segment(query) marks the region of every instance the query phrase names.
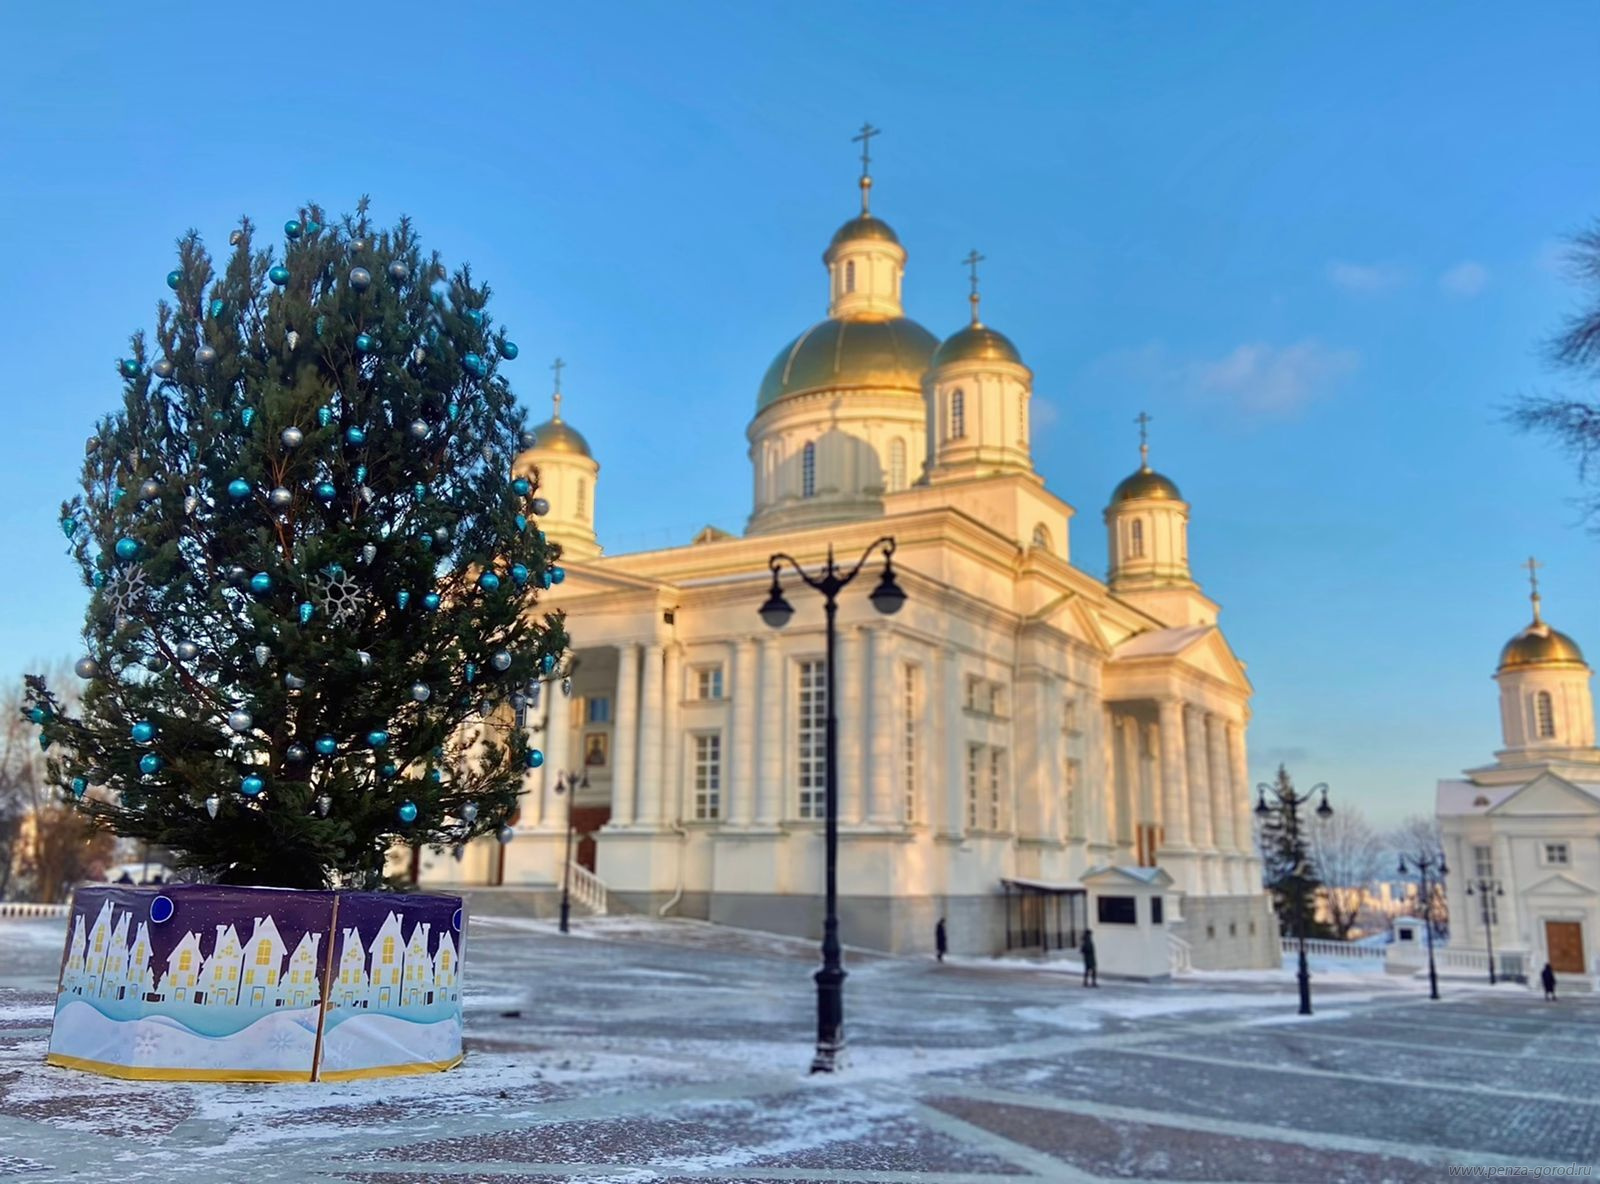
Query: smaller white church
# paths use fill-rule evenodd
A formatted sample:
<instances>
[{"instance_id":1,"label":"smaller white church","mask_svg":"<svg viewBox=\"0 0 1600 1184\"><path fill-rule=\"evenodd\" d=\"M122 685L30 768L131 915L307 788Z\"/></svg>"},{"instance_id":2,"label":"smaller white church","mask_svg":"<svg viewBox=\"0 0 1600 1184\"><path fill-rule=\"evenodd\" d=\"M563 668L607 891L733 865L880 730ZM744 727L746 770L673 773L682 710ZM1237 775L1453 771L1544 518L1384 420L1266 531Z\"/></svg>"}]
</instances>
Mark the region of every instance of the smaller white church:
<instances>
[{"instance_id":1,"label":"smaller white church","mask_svg":"<svg viewBox=\"0 0 1600 1184\"><path fill-rule=\"evenodd\" d=\"M1438 782L1436 810L1452 874L1446 884L1453 946L1487 950L1490 938L1497 953L1523 953L1530 977L1548 960L1557 975L1585 975L1600 971L1600 753L1596 745L1590 670L1576 642L1544 621L1535 576L1532 594L1532 622L1503 647L1495 679L1499 685L1503 746L1491 764L1467 770L1460 779Z\"/></svg>"}]
</instances>

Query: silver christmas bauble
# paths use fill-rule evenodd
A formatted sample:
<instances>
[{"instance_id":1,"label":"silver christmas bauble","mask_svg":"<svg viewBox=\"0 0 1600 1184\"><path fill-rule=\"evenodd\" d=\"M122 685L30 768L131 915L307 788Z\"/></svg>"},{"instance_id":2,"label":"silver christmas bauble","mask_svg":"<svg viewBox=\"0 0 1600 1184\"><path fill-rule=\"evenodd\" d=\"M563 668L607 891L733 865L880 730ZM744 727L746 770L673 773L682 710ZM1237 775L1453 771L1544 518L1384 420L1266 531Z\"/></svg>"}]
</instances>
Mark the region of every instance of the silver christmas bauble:
<instances>
[{"instance_id":1,"label":"silver christmas bauble","mask_svg":"<svg viewBox=\"0 0 1600 1184\"><path fill-rule=\"evenodd\" d=\"M298 675L292 672L287 672L284 677L284 682L287 689L293 691L303 690L307 684L305 679Z\"/></svg>"},{"instance_id":2,"label":"silver christmas bauble","mask_svg":"<svg viewBox=\"0 0 1600 1184\"><path fill-rule=\"evenodd\" d=\"M409 266L400 260L394 260L389 264L387 269L389 277L396 282L402 282L409 278Z\"/></svg>"},{"instance_id":3,"label":"silver christmas bauble","mask_svg":"<svg viewBox=\"0 0 1600 1184\"><path fill-rule=\"evenodd\" d=\"M152 672L159 672L165 669L168 664L165 658L158 654L153 654L143 659L143 664L146 669Z\"/></svg>"},{"instance_id":4,"label":"silver christmas bauble","mask_svg":"<svg viewBox=\"0 0 1600 1184\"><path fill-rule=\"evenodd\" d=\"M235 733L243 733L249 731L253 724L253 720L250 714L243 710L234 710L227 718L228 725Z\"/></svg>"},{"instance_id":5,"label":"silver christmas bauble","mask_svg":"<svg viewBox=\"0 0 1600 1184\"><path fill-rule=\"evenodd\" d=\"M424 348L419 346L414 348L411 355L411 359L414 365L420 366L425 360L427 355Z\"/></svg>"},{"instance_id":6,"label":"silver christmas bauble","mask_svg":"<svg viewBox=\"0 0 1600 1184\"><path fill-rule=\"evenodd\" d=\"M199 506L199 498L193 495L185 496L183 506L184 510L187 515L193 515L197 510Z\"/></svg>"},{"instance_id":7,"label":"silver christmas bauble","mask_svg":"<svg viewBox=\"0 0 1600 1184\"><path fill-rule=\"evenodd\" d=\"M512 662L512 656L508 651L502 650L494 653L491 657L491 665L497 670L502 672L508 669Z\"/></svg>"},{"instance_id":8,"label":"silver christmas bauble","mask_svg":"<svg viewBox=\"0 0 1600 1184\"><path fill-rule=\"evenodd\" d=\"M410 690L411 697L416 701L420 703L428 701L431 695L431 689L424 683L418 682L413 684Z\"/></svg>"},{"instance_id":9,"label":"silver christmas bauble","mask_svg":"<svg viewBox=\"0 0 1600 1184\"><path fill-rule=\"evenodd\" d=\"M320 817L327 817L332 805L332 799L330 795L324 793L317 796L316 801L316 806Z\"/></svg>"},{"instance_id":10,"label":"silver christmas bauble","mask_svg":"<svg viewBox=\"0 0 1600 1184\"><path fill-rule=\"evenodd\" d=\"M159 497L161 492L161 484L156 480L151 478L141 482L139 494L141 500L148 501Z\"/></svg>"},{"instance_id":11,"label":"silver christmas bauble","mask_svg":"<svg viewBox=\"0 0 1600 1184\"><path fill-rule=\"evenodd\" d=\"M365 651L357 651L357 657L361 667L363 670L370 669L372 662L372 658L370 653Z\"/></svg>"},{"instance_id":12,"label":"silver christmas bauble","mask_svg":"<svg viewBox=\"0 0 1600 1184\"><path fill-rule=\"evenodd\" d=\"M302 744L296 742L290 744L286 750L286 758L293 763L302 763L309 758L309 750Z\"/></svg>"},{"instance_id":13,"label":"silver christmas bauble","mask_svg":"<svg viewBox=\"0 0 1600 1184\"><path fill-rule=\"evenodd\" d=\"M570 678L564 678L562 682L562 691L564 696L570 697L572 692L572 684Z\"/></svg>"},{"instance_id":14,"label":"silver christmas bauble","mask_svg":"<svg viewBox=\"0 0 1600 1184\"><path fill-rule=\"evenodd\" d=\"M259 665L263 666L270 660L271 652L269 647L264 644L254 646L254 656Z\"/></svg>"},{"instance_id":15,"label":"silver christmas bauble","mask_svg":"<svg viewBox=\"0 0 1600 1184\"><path fill-rule=\"evenodd\" d=\"M205 808L208 814L212 819L216 819L220 806L220 796L213 794L207 797L204 802Z\"/></svg>"},{"instance_id":16,"label":"silver christmas bauble","mask_svg":"<svg viewBox=\"0 0 1600 1184\"><path fill-rule=\"evenodd\" d=\"M297 347L299 336L295 330L289 330L286 335L286 341L289 351L293 352Z\"/></svg>"},{"instance_id":17,"label":"silver christmas bauble","mask_svg":"<svg viewBox=\"0 0 1600 1184\"><path fill-rule=\"evenodd\" d=\"M226 578L233 584L241 584L247 578L248 574L247 570L241 566L236 564L230 566L226 572Z\"/></svg>"},{"instance_id":18,"label":"silver christmas bauble","mask_svg":"<svg viewBox=\"0 0 1600 1184\"><path fill-rule=\"evenodd\" d=\"M195 350L195 360L199 365L208 367L216 362L218 355L216 349L208 344L203 344Z\"/></svg>"},{"instance_id":19,"label":"silver christmas bauble","mask_svg":"<svg viewBox=\"0 0 1600 1184\"><path fill-rule=\"evenodd\" d=\"M185 639L178 642L175 648L176 655L183 661L192 661L199 656L200 648L198 644L192 640Z\"/></svg>"},{"instance_id":20,"label":"silver christmas bauble","mask_svg":"<svg viewBox=\"0 0 1600 1184\"><path fill-rule=\"evenodd\" d=\"M98 677L100 670L97 662L90 657L85 656L77 660L74 666L74 670L78 677L86 680Z\"/></svg>"},{"instance_id":21,"label":"silver christmas bauble","mask_svg":"<svg viewBox=\"0 0 1600 1184\"><path fill-rule=\"evenodd\" d=\"M268 500L270 505L276 509L287 509L293 504L293 493L285 487L279 486L270 491Z\"/></svg>"},{"instance_id":22,"label":"silver christmas bauble","mask_svg":"<svg viewBox=\"0 0 1600 1184\"><path fill-rule=\"evenodd\" d=\"M441 547L446 547L449 545L451 538L450 530L446 527L437 527L433 533L434 543Z\"/></svg>"},{"instance_id":23,"label":"silver christmas bauble","mask_svg":"<svg viewBox=\"0 0 1600 1184\"><path fill-rule=\"evenodd\" d=\"M473 824L477 819L479 811L475 802L469 801L463 805L460 811L460 816L463 822L469 825Z\"/></svg>"},{"instance_id":24,"label":"silver christmas bauble","mask_svg":"<svg viewBox=\"0 0 1600 1184\"><path fill-rule=\"evenodd\" d=\"M156 376L163 379L171 378L176 368L170 359L163 357L154 363L152 369Z\"/></svg>"},{"instance_id":25,"label":"silver christmas bauble","mask_svg":"<svg viewBox=\"0 0 1600 1184\"><path fill-rule=\"evenodd\" d=\"M507 844L513 840L515 836L514 830L509 826L502 826L497 833L497 838L501 844Z\"/></svg>"},{"instance_id":26,"label":"silver christmas bauble","mask_svg":"<svg viewBox=\"0 0 1600 1184\"><path fill-rule=\"evenodd\" d=\"M525 431L520 434L520 445L523 450L529 450L535 447L537 443L537 435L531 431Z\"/></svg>"},{"instance_id":27,"label":"silver christmas bauble","mask_svg":"<svg viewBox=\"0 0 1600 1184\"><path fill-rule=\"evenodd\" d=\"M244 241L244 232L238 228L230 232L228 241L231 246L237 246Z\"/></svg>"},{"instance_id":28,"label":"silver christmas bauble","mask_svg":"<svg viewBox=\"0 0 1600 1184\"><path fill-rule=\"evenodd\" d=\"M421 419L416 419L410 422L409 429L410 435L417 440L423 440L427 438L430 433L430 427L427 422Z\"/></svg>"},{"instance_id":29,"label":"silver christmas bauble","mask_svg":"<svg viewBox=\"0 0 1600 1184\"><path fill-rule=\"evenodd\" d=\"M280 439L284 447L292 449L300 446L304 440L304 432L296 426L285 427L280 434Z\"/></svg>"},{"instance_id":30,"label":"silver christmas bauble","mask_svg":"<svg viewBox=\"0 0 1600 1184\"><path fill-rule=\"evenodd\" d=\"M360 553L360 562L365 565L369 565L375 560L377 552L376 544L367 543L362 546Z\"/></svg>"},{"instance_id":31,"label":"silver christmas bauble","mask_svg":"<svg viewBox=\"0 0 1600 1184\"><path fill-rule=\"evenodd\" d=\"M354 267L349 274L349 281L352 288L359 292L367 290L370 286L372 279L370 272L362 267Z\"/></svg>"},{"instance_id":32,"label":"silver christmas bauble","mask_svg":"<svg viewBox=\"0 0 1600 1184\"><path fill-rule=\"evenodd\" d=\"M543 516L548 514L550 510L550 505L547 499L540 497L536 497L531 504L535 515Z\"/></svg>"},{"instance_id":33,"label":"silver christmas bauble","mask_svg":"<svg viewBox=\"0 0 1600 1184\"><path fill-rule=\"evenodd\" d=\"M363 253L367 251L370 245L369 240L363 237L359 237L351 240L350 247L351 251L357 253Z\"/></svg>"}]
</instances>

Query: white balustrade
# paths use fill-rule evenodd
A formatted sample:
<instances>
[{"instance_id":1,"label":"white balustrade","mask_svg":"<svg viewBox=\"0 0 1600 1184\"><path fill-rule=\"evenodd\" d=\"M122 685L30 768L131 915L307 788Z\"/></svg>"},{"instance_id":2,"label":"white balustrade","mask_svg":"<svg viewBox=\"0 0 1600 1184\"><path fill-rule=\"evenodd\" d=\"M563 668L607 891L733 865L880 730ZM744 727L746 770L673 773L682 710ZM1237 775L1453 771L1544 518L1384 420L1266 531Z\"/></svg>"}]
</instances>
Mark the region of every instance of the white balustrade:
<instances>
[{"instance_id":1,"label":"white balustrade","mask_svg":"<svg viewBox=\"0 0 1600 1184\"><path fill-rule=\"evenodd\" d=\"M570 896L595 916L606 915L608 899L607 888L603 880L576 862L568 864Z\"/></svg>"}]
</instances>

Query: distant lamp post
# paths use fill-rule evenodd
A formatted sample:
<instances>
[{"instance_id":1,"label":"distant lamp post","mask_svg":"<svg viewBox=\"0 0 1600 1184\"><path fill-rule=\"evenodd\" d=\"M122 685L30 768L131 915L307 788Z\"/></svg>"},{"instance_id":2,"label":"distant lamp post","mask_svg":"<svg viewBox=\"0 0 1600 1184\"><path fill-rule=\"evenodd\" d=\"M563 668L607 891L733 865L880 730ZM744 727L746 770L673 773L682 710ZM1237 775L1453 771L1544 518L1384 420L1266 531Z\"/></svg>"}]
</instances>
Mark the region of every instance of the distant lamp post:
<instances>
[{"instance_id":1,"label":"distant lamp post","mask_svg":"<svg viewBox=\"0 0 1600 1184\"><path fill-rule=\"evenodd\" d=\"M1306 951L1308 860L1298 811L1320 793L1322 799L1314 810L1318 818L1324 820L1332 816L1333 810L1327 799L1329 786L1320 782L1307 793L1296 793L1285 769L1280 767L1277 783L1258 783L1258 802L1254 813L1264 821L1275 818L1286 833L1292 860L1289 878L1295 897L1294 911L1298 949L1299 1015L1312 1015L1309 966ZM1269 793L1275 801L1273 805L1267 801Z\"/></svg>"},{"instance_id":2,"label":"distant lamp post","mask_svg":"<svg viewBox=\"0 0 1600 1184\"><path fill-rule=\"evenodd\" d=\"M889 616L901 609L907 596L897 583L892 566L895 541L887 535L872 542L848 574L841 574L830 544L826 564L818 576L809 575L794 558L784 553L773 554L768 562L773 576L769 597L759 610L763 622L775 629L784 627L795 612L783 593L779 574L783 563L790 564L802 582L823 595L826 625L825 693L825 913L822 944L823 967L816 973L818 1016L816 1051L810 1072L833 1072L842 1067L844 1043L842 986L847 974L842 967L837 912L838 783L837 774L835 690L834 686L837 594L852 582L873 552L882 547L886 563L877 586L868 597L876 610Z\"/></svg>"},{"instance_id":3,"label":"distant lamp post","mask_svg":"<svg viewBox=\"0 0 1600 1184\"><path fill-rule=\"evenodd\" d=\"M1436 1000L1440 999L1434 953L1433 899L1431 890L1445 879L1449 872L1443 852L1417 852L1413 853L1402 853L1399 860L1398 873L1403 878L1415 873L1419 879L1419 888L1427 939L1430 987L1430 998Z\"/></svg>"},{"instance_id":4,"label":"distant lamp post","mask_svg":"<svg viewBox=\"0 0 1600 1184\"><path fill-rule=\"evenodd\" d=\"M555 795L571 794L567 803L566 836L566 854L563 867L562 898L560 908L559 931L564 934L569 933L570 897L570 886L572 859L572 845L574 829L573 812L577 788L589 788L588 772L575 770L568 772L559 772L554 791Z\"/></svg>"},{"instance_id":5,"label":"distant lamp post","mask_svg":"<svg viewBox=\"0 0 1600 1184\"><path fill-rule=\"evenodd\" d=\"M1490 986L1497 983L1492 932L1497 906L1491 898L1503 897L1504 893L1499 881L1495 879L1481 877L1469 882L1465 890L1467 897L1478 896L1481 908L1481 914L1485 931L1488 960L1488 975Z\"/></svg>"}]
</instances>

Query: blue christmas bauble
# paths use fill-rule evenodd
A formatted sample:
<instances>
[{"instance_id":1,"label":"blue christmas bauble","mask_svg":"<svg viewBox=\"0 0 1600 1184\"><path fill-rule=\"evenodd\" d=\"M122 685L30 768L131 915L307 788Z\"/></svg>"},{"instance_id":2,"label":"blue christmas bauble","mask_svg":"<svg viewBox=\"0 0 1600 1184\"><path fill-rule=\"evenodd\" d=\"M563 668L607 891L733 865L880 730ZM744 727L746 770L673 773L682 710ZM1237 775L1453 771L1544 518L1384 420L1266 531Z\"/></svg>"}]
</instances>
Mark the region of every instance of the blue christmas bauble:
<instances>
[{"instance_id":1,"label":"blue christmas bauble","mask_svg":"<svg viewBox=\"0 0 1600 1184\"><path fill-rule=\"evenodd\" d=\"M307 219L303 226L304 232L308 235L312 235L317 233L322 229L322 225L314 219Z\"/></svg>"},{"instance_id":2,"label":"blue christmas bauble","mask_svg":"<svg viewBox=\"0 0 1600 1184\"><path fill-rule=\"evenodd\" d=\"M466 310L465 315L469 321L476 325L481 325L483 320L483 313L480 309L470 308Z\"/></svg>"},{"instance_id":3,"label":"blue christmas bauble","mask_svg":"<svg viewBox=\"0 0 1600 1184\"><path fill-rule=\"evenodd\" d=\"M555 584L559 584L563 582L565 577L565 573L564 569L558 566L550 569L550 575L552 580Z\"/></svg>"},{"instance_id":4,"label":"blue christmas bauble","mask_svg":"<svg viewBox=\"0 0 1600 1184\"><path fill-rule=\"evenodd\" d=\"M335 486L332 482L324 481L318 484L315 491L318 498L324 501L331 501L337 496L337 490Z\"/></svg>"},{"instance_id":5,"label":"blue christmas bauble","mask_svg":"<svg viewBox=\"0 0 1600 1184\"><path fill-rule=\"evenodd\" d=\"M235 478L228 484L228 494L235 500L241 500L250 496L252 488L249 482L242 478Z\"/></svg>"},{"instance_id":6,"label":"blue christmas bauble","mask_svg":"<svg viewBox=\"0 0 1600 1184\"><path fill-rule=\"evenodd\" d=\"M389 735L387 731L381 730L375 730L368 733L366 738L369 746L375 749L380 749L386 746L389 740Z\"/></svg>"},{"instance_id":7,"label":"blue christmas bauble","mask_svg":"<svg viewBox=\"0 0 1600 1184\"><path fill-rule=\"evenodd\" d=\"M334 737L326 735L318 738L315 742L316 751L323 756L331 756L337 751L337 743Z\"/></svg>"},{"instance_id":8,"label":"blue christmas bauble","mask_svg":"<svg viewBox=\"0 0 1600 1184\"><path fill-rule=\"evenodd\" d=\"M220 319L226 309L226 302L221 299L213 299L209 306L210 314L213 319Z\"/></svg>"},{"instance_id":9,"label":"blue christmas bauble","mask_svg":"<svg viewBox=\"0 0 1600 1184\"><path fill-rule=\"evenodd\" d=\"M150 743L155 737L156 729L154 724L146 720L141 720L134 723L130 730L130 736L134 742L142 744Z\"/></svg>"},{"instance_id":10,"label":"blue christmas bauble","mask_svg":"<svg viewBox=\"0 0 1600 1184\"><path fill-rule=\"evenodd\" d=\"M178 270L173 270L166 275L166 282L170 289L175 290L179 287L182 279L182 272Z\"/></svg>"},{"instance_id":11,"label":"blue christmas bauble","mask_svg":"<svg viewBox=\"0 0 1600 1184\"><path fill-rule=\"evenodd\" d=\"M387 778L393 778L397 773L398 769L394 763L390 762L380 767L379 772L382 777Z\"/></svg>"},{"instance_id":12,"label":"blue christmas bauble","mask_svg":"<svg viewBox=\"0 0 1600 1184\"><path fill-rule=\"evenodd\" d=\"M247 796L254 797L260 794L265 789L265 781L259 776L252 774L242 778L240 785L241 792Z\"/></svg>"},{"instance_id":13,"label":"blue christmas bauble","mask_svg":"<svg viewBox=\"0 0 1600 1184\"><path fill-rule=\"evenodd\" d=\"M309 624L314 617L315 607L311 602L303 602L298 607L298 614L299 620L302 625Z\"/></svg>"},{"instance_id":14,"label":"blue christmas bauble","mask_svg":"<svg viewBox=\"0 0 1600 1184\"><path fill-rule=\"evenodd\" d=\"M130 378L136 377L139 373L140 369L139 362L135 359L120 359L118 363L119 372L124 376Z\"/></svg>"},{"instance_id":15,"label":"blue christmas bauble","mask_svg":"<svg viewBox=\"0 0 1600 1184\"><path fill-rule=\"evenodd\" d=\"M252 424L256 416L255 408L247 407L241 410L241 420L244 427L249 428Z\"/></svg>"},{"instance_id":16,"label":"blue christmas bauble","mask_svg":"<svg viewBox=\"0 0 1600 1184\"><path fill-rule=\"evenodd\" d=\"M49 734L41 733L38 738L38 743L41 751L47 751L53 742Z\"/></svg>"},{"instance_id":17,"label":"blue christmas bauble","mask_svg":"<svg viewBox=\"0 0 1600 1184\"><path fill-rule=\"evenodd\" d=\"M521 587L526 584L529 576L529 571L527 567L519 562L511 566L510 573L513 580L517 587Z\"/></svg>"},{"instance_id":18,"label":"blue christmas bauble","mask_svg":"<svg viewBox=\"0 0 1600 1184\"><path fill-rule=\"evenodd\" d=\"M398 808L397 812L398 816L402 822L409 825L415 821L418 815L418 807L412 801L406 801Z\"/></svg>"},{"instance_id":19,"label":"blue christmas bauble","mask_svg":"<svg viewBox=\"0 0 1600 1184\"><path fill-rule=\"evenodd\" d=\"M264 595L272 589L272 578L267 572L257 572L250 578L250 587L253 592L259 595Z\"/></svg>"},{"instance_id":20,"label":"blue christmas bauble","mask_svg":"<svg viewBox=\"0 0 1600 1184\"><path fill-rule=\"evenodd\" d=\"M278 265L269 270L268 276L272 283L279 286L286 285L290 278L290 273L288 269L282 265Z\"/></svg>"},{"instance_id":21,"label":"blue christmas bauble","mask_svg":"<svg viewBox=\"0 0 1600 1184\"><path fill-rule=\"evenodd\" d=\"M88 787L87 779L81 776L73 778L71 782L71 788L74 798L81 800L85 794Z\"/></svg>"},{"instance_id":22,"label":"blue christmas bauble","mask_svg":"<svg viewBox=\"0 0 1600 1184\"><path fill-rule=\"evenodd\" d=\"M526 759L527 768L534 769L541 767L544 762L544 755L541 750L535 749L530 749L527 754Z\"/></svg>"},{"instance_id":23,"label":"blue christmas bauble","mask_svg":"<svg viewBox=\"0 0 1600 1184\"><path fill-rule=\"evenodd\" d=\"M284 225L284 232L287 237L291 239L297 239L302 234L302 225L298 220L290 219Z\"/></svg>"},{"instance_id":24,"label":"blue christmas bauble","mask_svg":"<svg viewBox=\"0 0 1600 1184\"><path fill-rule=\"evenodd\" d=\"M434 784L441 784L443 779L442 771L436 768L428 770L427 779Z\"/></svg>"},{"instance_id":25,"label":"blue christmas bauble","mask_svg":"<svg viewBox=\"0 0 1600 1184\"><path fill-rule=\"evenodd\" d=\"M358 335L355 340L355 344L358 351L365 353L370 351L373 346L373 338L368 334L363 333Z\"/></svg>"},{"instance_id":26,"label":"blue christmas bauble","mask_svg":"<svg viewBox=\"0 0 1600 1184\"><path fill-rule=\"evenodd\" d=\"M521 477L513 479L512 486L514 493L518 496L526 496L531 492L532 484L527 478Z\"/></svg>"},{"instance_id":27,"label":"blue christmas bauble","mask_svg":"<svg viewBox=\"0 0 1600 1184\"><path fill-rule=\"evenodd\" d=\"M498 575L492 572L484 572L480 577L478 582L481 588L486 591L492 591L497 590L500 586L501 581Z\"/></svg>"},{"instance_id":28,"label":"blue christmas bauble","mask_svg":"<svg viewBox=\"0 0 1600 1184\"><path fill-rule=\"evenodd\" d=\"M398 608L403 610L407 607L410 597L410 592L406 590L401 590L396 593L396 600Z\"/></svg>"},{"instance_id":29,"label":"blue christmas bauble","mask_svg":"<svg viewBox=\"0 0 1600 1184\"><path fill-rule=\"evenodd\" d=\"M139 765L141 773L148 775L153 775L162 769L163 762L161 757L153 753L148 753L140 758Z\"/></svg>"},{"instance_id":30,"label":"blue christmas bauble","mask_svg":"<svg viewBox=\"0 0 1600 1184\"><path fill-rule=\"evenodd\" d=\"M482 358L476 353L470 352L465 354L462 360L464 368L475 374L481 374L485 367Z\"/></svg>"},{"instance_id":31,"label":"blue christmas bauble","mask_svg":"<svg viewBox=\"0 0 1600 1184\"><path fill-rule=\"evenodd\" d=\"M327 406L322 406L317 409L317 418L319 426L325 428L331 423L332 417L332 410Z\"/></svg>"},{"instance_id":32,"label":"blue christmas bauble","mask_svg":"<svg viewBox=\"0 0 1600 1184\"><path fill-rule=\"evenodd\" d=\"M441 596L435 592L429 592L424 595L422 602L425 609L429 611L436 611L440 606L442 602Z\"/></svg>"},{"instance_id":33,"label":"blue christmas bauble","mask_svg":"<svg viewBox=\"0 0 1600 1184\"><path fill-rule=\"evenodd\" d=\"M139 554L139 543L131 538L125 537L118 540L115 546L115 552L118 558L128 562L133 559Z\"/></svg>"},{"instance_id":34,"label":"blue christmas bauble","mask_svg":"<svg viewBox=\"0 0 1600 1184\"><path fill-rule=\"evenodd\" d=\"M30 721L35 724L41 725L49 719L49 713L44 707L36 705L30 708L27 713Z\"/></svg>"},{"instance_id":35,"label":"blue christmas bauble","mask_svg":"<svg viewBox=\"0 0 1600 1184\"><path fill-rule=\"evenodd\" d=\"M501 345L500 350L503 357L509 360L514 359L518 356L519 349L515 342L507 341Z\"/></svg>"},{"instance_id":36,"label":"blue christmas bauble","mask_svg":"<svg viewBox=\"0 0 1600 1184\"><path fill-rule=\"evenodd\" d=\"M545 654L542 659L542 667L545 673L552 673L556 664L556 659L554 655L550 654Z\"/></svg>"},{"instance_id":37,"label":"blue christmas bauble","mask_svg":"<svg viewBox=\"0 0 1600 1184\"><path fill-rule=\"evenodd\" d=\"M347 443L353 446L359 446L365 442L365 434L363 429L357 426L353 426L346 429L345 436Z\"/></svg>"},{"instance_id":38,"label":"blue christmas bauble","mask_svg":"<svg viewBox=\"0 0 1600 1184\"><path fill-rule=\"evenodd\" d=\"M515 524L519 532L525 531L529 522L526 517L520 513L515 516Z\"/></svg>"}]
</instances>

